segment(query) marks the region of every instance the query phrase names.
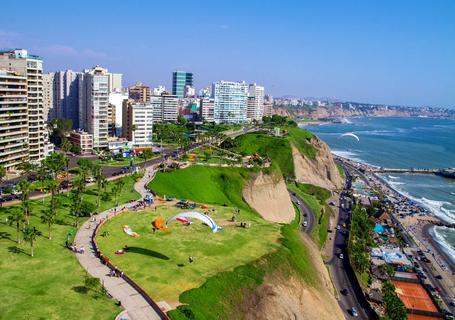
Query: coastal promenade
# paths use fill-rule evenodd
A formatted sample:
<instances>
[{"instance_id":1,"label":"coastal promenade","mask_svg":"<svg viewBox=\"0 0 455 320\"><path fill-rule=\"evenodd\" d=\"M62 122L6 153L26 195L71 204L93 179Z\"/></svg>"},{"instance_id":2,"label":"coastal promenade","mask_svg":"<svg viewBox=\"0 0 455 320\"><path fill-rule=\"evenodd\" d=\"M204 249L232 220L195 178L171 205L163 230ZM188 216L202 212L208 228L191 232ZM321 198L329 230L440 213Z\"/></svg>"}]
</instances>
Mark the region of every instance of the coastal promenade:
<instances>
[{"instance_id":1,"label":"coastal promenade","mask_svg":"<svg viewBox=\"0 0 455 320\"><path fill-rule=\"evenodd\" d=\"M118 208L114 208L101 213L94 216L95 222L88 220L80 227L75 237L75 242L78 248L82 246L87 249L84 254L76 253L76 256L82 267L92 276L98 278L109 294L115 299L119 301L125 310L121 315L121 319L138 320L152 320L167 319L167 317L163 317L163 312L157 312L145 298L127 281L121 277L110 276L111 270L108 266L102 263L95 250L95 246L92 240L96 232L96 224L100 223L120 212L123 206L119 206ZM141 200L147 193L145 186L155 175L154 167L148 167L145 171L144 176L135 184L134 188L141 196ZM134 206L138 201L127 205Z\"/></svg>"}]
</instances>

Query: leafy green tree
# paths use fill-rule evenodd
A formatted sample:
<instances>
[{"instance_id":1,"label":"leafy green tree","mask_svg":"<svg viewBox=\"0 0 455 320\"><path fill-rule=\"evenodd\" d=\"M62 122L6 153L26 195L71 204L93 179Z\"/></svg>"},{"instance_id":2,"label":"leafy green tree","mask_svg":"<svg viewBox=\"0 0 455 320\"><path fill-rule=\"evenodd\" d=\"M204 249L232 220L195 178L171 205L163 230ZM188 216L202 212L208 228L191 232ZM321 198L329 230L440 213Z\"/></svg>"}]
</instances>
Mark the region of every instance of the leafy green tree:
<instances>
[{"instance_id":1,"label":"leafy green tree","mask_svg":"<svg viewBox=\"0 0 455 320\"><path fill-rule=\"evenodd\" d=\"M34 245L36 238L36 237L40 235L40 232L33 226L27 225L23 230L23 236L25 241L30 241L31 253L32 258L34 255Z\"/></svg>"},{"instance_id":2,"label":"leafy green tree","mask_svg":"<svg viewBox=\"0 0 455 320\"><path fill-rule=\"evenodd\" d=\"M146 162L149 158L150 160L153 156L153 154L152 150L148 149L147 149L142 152L142 156Z\"/></svg>"},{"instance_id":3,"label":"leafy green tree","mask_svg":"<svg viewBox=\"0 0 455 320\"><path fill-rule=\"evenodd\" d=\"M389 319L400 320L407 320L407 311L405 306L396 293L394 285L389 281L383 283L382 287L382 291L384 296L384 303L386 311L386 314Z\"/></svg>"},{"instance_id":4,"label":"leafy green tree","mask_svg":"<svg viewBox=\"0 0 455 320\"><path fill-rule=\"evenodd\" d=\"M91 161L83 158L84 159L79 159L77 163L79 168L80 174L84 181L88 176L92 170L92 168L93 166Z\"/></svg>"},{"instance_id":5,"label":"leafy green tree","mask_svg":"<svg viewBox=\"0 0 455 320\"><path fill-rule=\"evenodd\" d=\"M60 146L66 138L67 134L68 135L72 128L72 120L70 119L58 118L52 120L48 123L48 127L51 133L50 136L50 140L57 145Z\"/></svg>"},{"instance_id":6,"label":"leafy green tree","mask_svg":"<svg viewBox=\"0 0 455 320\"><path fill-rule=\"evenodd\" d=\"M20 236L21 226L24 222L25 221L23 213L20 211L13 211L11 215L8 216L8 220L10 224L14 224L16 228L16 241L19 245L20 243Z\"/></svg>"},{"instance_id":7,"label":"leafy green tree","mask_svg":"<svg viewBox=\"0 0 455 320\"><path fill-rule=\"evenodd\" d=\"M73 186L73 188L70 195L71 203L71 210L75 218L75 224L74 222L76 229L79 225L79 217L81 216L82 206L82 193L84 192L85 188L85 178L80 174L74 178L72 182Z\"/></svg>"},{"instance_id":8,"label":"leafy green tree","mask_svg":"<svg viewBox=\"0 0 455 320\"><path fill-rule=\"evenodd\" d=\"M65 138L62 142L60 146L61 150L66 153L70 151L72 147L72 143L67 139Z\"/></svg>"},{"instance_id":9,"label":"leafy green tree","mask_svg":"<svg viewBox=\"0 0 455 320\"><path fill-rule=\"evenodd\" d=\"M0 165L0 185L3 181L3 180L6 176L6 169L4 165Z\"/></svg>"},{"instance_id":10,"label":"leafy green tree","mask_svg":"<svg viewBox=\"0 0 455 320\"><path fill-rule=\"evenodd\" d=\"M89 216L96 210L96 206L94 203L87 201L83 200L81 203L80 210L80 216L85 217Z\"/></svg>"}]
</instances>

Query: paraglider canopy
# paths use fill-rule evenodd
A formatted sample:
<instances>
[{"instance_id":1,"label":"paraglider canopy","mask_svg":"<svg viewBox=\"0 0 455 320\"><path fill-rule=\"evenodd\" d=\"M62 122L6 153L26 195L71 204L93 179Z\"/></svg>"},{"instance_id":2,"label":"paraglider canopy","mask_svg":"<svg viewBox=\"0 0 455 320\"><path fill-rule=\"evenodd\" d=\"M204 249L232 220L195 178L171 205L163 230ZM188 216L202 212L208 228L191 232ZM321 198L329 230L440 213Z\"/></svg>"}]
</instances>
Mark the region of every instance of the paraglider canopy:
<instances>
[{"instance_id":1,"label":"paraglider canopy","mask_svg":"<svg viewBox=\"0 0 455 320\"><path fill-rule=\"evenodd\" d=\"M351 137L355 138L358 142L360 141L359 137L355 134L351 132L347 133L345 133L340 136L340 138L348 136Z\"/></svg>"},{"instance_id":2,"label":"paraglider canopy","mask_svg":"<svg viewBox=\"0 0 455 320\"><path fill-rule=\"evenodd\" d=\"M166 223L167 225L173 221L176 220L181 221L182 218L188 220L192 219L191 218L200 220L201 221L209 227L210 227L213 232L218 232L216 231L222 230L222 227L218 226L214 220L210 217L204 214L197 212L182 212L184 213L179 213L175 215L168 219Z\"/></svg>"}]
</instances>

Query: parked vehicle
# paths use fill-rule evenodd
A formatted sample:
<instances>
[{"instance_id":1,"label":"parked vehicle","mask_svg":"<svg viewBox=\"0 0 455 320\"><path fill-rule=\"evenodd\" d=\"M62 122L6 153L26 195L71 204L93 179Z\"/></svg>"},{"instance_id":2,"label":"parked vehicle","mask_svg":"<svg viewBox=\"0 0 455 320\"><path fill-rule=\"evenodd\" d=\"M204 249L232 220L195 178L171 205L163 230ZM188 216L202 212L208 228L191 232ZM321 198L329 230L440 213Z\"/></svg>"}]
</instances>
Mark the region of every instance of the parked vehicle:
<instances>
[{"instance_id":1,"label":"parked vehicle","mask_svg":"<svg viewBox=\"0 0 455 320\"><path fill-rule=\"evenodd\" d=\"M339 256L340 259L344 259L344 257L343 253L340 253Z\"/></svg>"},{"instance_id":2,"label":"parked vehicle","mask_svg":"<svg viewBox=\"0 0 455 320\"><path fill-rule=\"evenodd\" d=\"M345 296L349 295L349 291L345 288L340 291L342 295L346 295Z\"/></svg>"}]
</instances>

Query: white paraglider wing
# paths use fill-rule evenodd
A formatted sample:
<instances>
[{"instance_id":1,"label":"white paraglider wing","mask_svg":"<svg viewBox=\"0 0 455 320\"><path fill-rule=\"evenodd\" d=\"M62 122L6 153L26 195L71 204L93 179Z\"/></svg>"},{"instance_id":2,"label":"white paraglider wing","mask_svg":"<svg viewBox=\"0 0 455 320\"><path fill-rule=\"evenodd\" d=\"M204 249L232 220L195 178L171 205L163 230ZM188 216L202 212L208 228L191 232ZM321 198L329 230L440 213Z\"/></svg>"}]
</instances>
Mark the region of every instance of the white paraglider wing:
<instances>
[{"instance_id":1,"label":"white paraglider wing","mask_svg":"<svg viewBox=\"0 0 455 320\"><path fill-rule=\"evenodd\" d=\"M191 218L200 220L201 221L205 224L210 227L213 232L218 232L216 231L222 230L222 227L218 226L214 220L210 217L204 214L197 212L182 212L184 213L179 213L173 216L167 220L166 224L170 223L178 218L184 218L189 220Z\"/></svg>"},{"instance_id":2,"label":"white paraglider wing","mask_svg":"<svg viewBox=\"0 0 455 320\"><path fill-rule=\"evenodd\" d=\"M340 138L342 137L349 136L354 138L358 141L360 141L359 137L355 134L351 132L347 133L345 133L340 136Z\"/></svg>"}]
</instances>

